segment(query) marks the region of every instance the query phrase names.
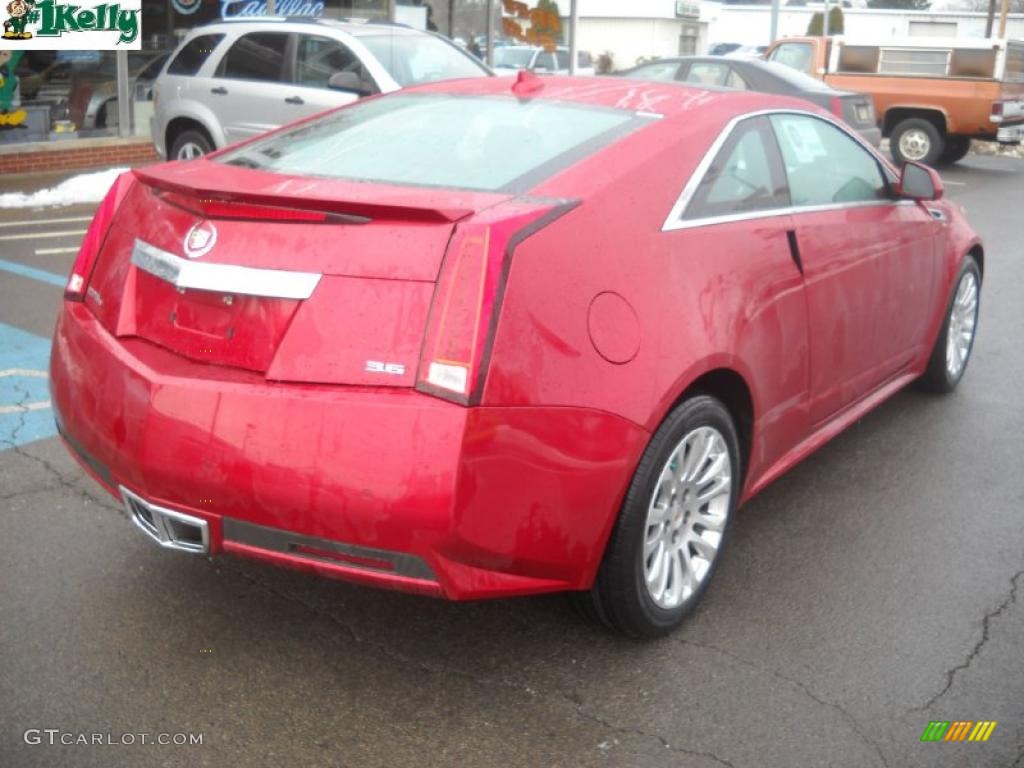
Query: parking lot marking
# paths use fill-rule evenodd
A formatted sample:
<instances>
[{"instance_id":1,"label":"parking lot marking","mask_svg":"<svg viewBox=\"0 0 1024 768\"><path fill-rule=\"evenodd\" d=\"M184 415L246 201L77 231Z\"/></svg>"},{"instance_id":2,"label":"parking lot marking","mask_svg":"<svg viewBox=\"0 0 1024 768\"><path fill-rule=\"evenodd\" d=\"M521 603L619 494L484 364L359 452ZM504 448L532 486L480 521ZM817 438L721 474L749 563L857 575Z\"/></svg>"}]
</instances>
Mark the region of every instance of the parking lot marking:
<instances>
[{"instance_id":1,"label":"parking lot marking","mask_svg":"<svg viewBox=\"0 0 1024 768\"><path fill-rule=\"evenodd\" d=\"M0 451L51 436L56 434L48 383L49 340L14 327L0 323Z\"/></svg>"},{"instance_id":2,"label":"parking lot marking","mask_svg":"<svg viewBox=\"0 0 1024 768\"><path fill-rule=\"evenodd\" d=\"M67 282L67 278L61 275L27 266L19 263L0 259L0 271L4 271L59 287L64 288Z\"/></svg>"},{"instance_id":3,"label":"parking lot marking","mask_svg":"<svg viewBox=\"0 0 1024 768\"><path fill-rule=\"evenodd\" d=\"M11 227L20 227L33 226L43 224L56 224L73 223L88 222L92 220L93 216L81 216L79 217L67 217L48 219L36 219L0 222L0 228Z\"/></svg>"},{"instance_id":4,"label":"parking lot marking","mask_svg":"<svg viewBox=\"0 0 1024 768\"><path fill-rule=\"evenodd\" d=\"M0 235L0 241L4 241L23 240L73 236L84 235L87 230L70 230L54 232L21 233L12 235Z\"/></svg>"},{"instance_id":5,"label":"parking lot marking","mask_svg":"<svg viewBox=\"0 0 1024 768\"><path fill-rule=\"evenodd\" d=\"M68 253L74 253L79 250L80 246L75 246L73 247L53 248L35 249L35 255L52 255Z\"/></svg>"}]
</instances>

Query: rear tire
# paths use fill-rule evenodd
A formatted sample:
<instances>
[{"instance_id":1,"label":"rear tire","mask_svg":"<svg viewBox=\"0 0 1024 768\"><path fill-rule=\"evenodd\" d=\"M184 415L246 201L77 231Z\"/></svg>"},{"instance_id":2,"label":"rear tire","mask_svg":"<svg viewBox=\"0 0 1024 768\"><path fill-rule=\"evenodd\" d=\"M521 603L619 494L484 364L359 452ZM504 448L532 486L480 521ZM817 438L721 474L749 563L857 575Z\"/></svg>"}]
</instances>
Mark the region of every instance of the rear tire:
<instances>
[{"instance_id":1,"label":"rear tire","mask_svg":"<svg viewBox=\"0 0 1024 768\"><path fill-rule=\"evenodd\" d=\"M943 136L934 124L922 118L909 118L898 123L893 129L890 135L890 152L895 162L899 165L909 161L919 162L929 166L935 166L945 149L945 141Z\"/></svg>"},{"instance_id":2,"label":"rear tire","mask_svg":"<svg viewBox=\"0 0 1024 768\"><path fill-rule=\"evenodd\" d=\"M573 597L582 614L634 638L660 637L676 629L699 602L713 576L726 543L739 496L741 472L738 436L731 415L719 400L699 394L684 401L671 412L653 436L636 469L592 589Z\"/></svg>"},{"instance_id":3,"label":"rear tire","mask_svg":"<svg viewBox=\"0 0 1024 768\"><path fill-rule=\"evenodd\" d=\"M212 152L214 148L212 142L204 132L196 129L189 129L181 133L174 139L169 156L169 160L180 160L185 161L197 158Z\"/></svg>"},{"instance_id":4,"label":"rear tire","mask_svg":"<svg viewBox=\"0 0 1024 768\"><path fill-rule=\"evenodd\" d=\"M971 138L962 136L948 136L946 142L946 147L939 159L940 164L952 164L957 162L965 157L969 153L971 145Z\"/></svg>"},{"instance_id":5,"label":"rear tire","mask_svg":"<svg viewBox=\"0 0 1024 768\"><path fill-rule=\"evenodd\" d=\"M954 282L942 325L931 354L926 372L918 380L919 386L926 390L943 394L953 391L964 375L970 358L976 333L980 302L981 274L974 256L967 255Z\"/></svg>"}]
</instances>

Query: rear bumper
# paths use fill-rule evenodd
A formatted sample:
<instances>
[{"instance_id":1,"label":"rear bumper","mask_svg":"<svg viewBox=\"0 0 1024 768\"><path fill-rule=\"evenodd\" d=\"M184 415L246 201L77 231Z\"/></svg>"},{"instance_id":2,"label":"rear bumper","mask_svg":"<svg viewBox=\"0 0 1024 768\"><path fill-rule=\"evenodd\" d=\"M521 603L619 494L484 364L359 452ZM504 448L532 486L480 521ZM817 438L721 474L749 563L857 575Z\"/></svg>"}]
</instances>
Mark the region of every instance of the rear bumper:
<instances>
[{"instance_id":1,"label":"rear bumper","mask_svg":"<svg viewBox=\"0 0 1024 768\"><path fill-rule=\"evenodd\" d=\"M631 473L650 435L620 416L574 408L465 408L407 389L378 389L272 383L254 375L188 362L144 341L114 339L83 304L66 302L57 323L51 363L53 403L65 443L91 474L119 499L123 489L147 503L205 523L209 554L234 553L358 582L457 599L465 599L586 588L591 583Z\"/></svg>"},{"instance_id":2,"label":"rear bumper","mask_svg":"<svg viewBox=\"0 0 1024 768\"><path fill-rule=\"evenodd\" d=\"M1012 125L1006 125L999 127L996 136L996 140L1001 143L1016 144L1021 143L1024 139L1024 123Z\"/></svg>"}]
</instances>

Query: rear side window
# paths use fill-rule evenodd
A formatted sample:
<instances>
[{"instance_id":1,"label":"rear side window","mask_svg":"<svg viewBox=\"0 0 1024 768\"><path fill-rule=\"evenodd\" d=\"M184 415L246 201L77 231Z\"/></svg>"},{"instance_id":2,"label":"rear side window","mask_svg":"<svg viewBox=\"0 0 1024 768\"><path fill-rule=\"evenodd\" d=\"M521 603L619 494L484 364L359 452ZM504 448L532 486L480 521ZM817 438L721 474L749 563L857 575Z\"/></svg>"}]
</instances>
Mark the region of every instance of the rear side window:
<instances>
[{"instance_id":1,"label":"rear side window","mask_svg":"<svg viewBox=\"0 0 1024 768\"><path fill-rule=\"evenodd\" d=\"M707 62L694 62L690 67L686 77L686 82L697 85L710 86L720 86L725 85L726 80L729 76L730 70L728 66L724 64Z\"/></svg>"},{"instance_id":2,"label":"rear side window","mask_svg":"<svg viewBox=\"0 0 1024 768\"><path fill-rule=\"evenodd\" d=\"M168 68L167 73L173 75L179 75L194 76L199 70L223 38L223 34L208 34L195 37L188 41L175 57Z\"/></svg>"},{"instance_id":3,"label":"rear side window","mask_svg":"<svg viewBox=\"0 0 1024 768\"><path fill-rule=\"evenodd\" d=\"M287 34L272 32L270 33L251 33L241 37L233 43L219 66L219 75L227 78L263 81L281 81L288 38Z\"/></svg>"},{"instance_id":4,"label":"rear side window","mask_svg":"<svg viewBox=\"0 0 1024 768\"><path fill-rule=\"evenodd\" d=\"M624 76L628 78L661 81L675 81L679 70L679 66L678 62L661 62L641 67L624 73Z\"/></svg>"},{"instance_id":5,"label":"rear side window","mask_svg":"<svg viewBox=\"0 0 1024 768\"><path fill-rule=\"evenodd\" d=\"M708 169L685 212L684 219L695 219L760 211L789 206L789 200L778 166L778 160L768 124L763 118L744 121L735 129Z\"/></svg>"},{"instance_id":6,"label":"rear side window","mask_svg":"<svg viewBox=\"0 0 1024 768\"><path fill-rule=\"evenodd\" d=\"M888 199L888 186L877 160L855 140L830 123L810 116L779 114L771 117L785 166L793 206L833 205L839 203L868 202Z\"/></svg>"},{"instance_id":7,"label":"rear side window","mask_svg":"<svg viewBox=\"0 0 1024 768\"><path fill-rule=\"evenodd\" d=\"M465 96L442 93L420 94L397 93L338 110L316 120L257 141L219 157L216 161L285 174L335 178L382 183L492 191L524 191L650 120L630 111L541 100L522 100L509 96Z\"/></svg>"}]
</instances>

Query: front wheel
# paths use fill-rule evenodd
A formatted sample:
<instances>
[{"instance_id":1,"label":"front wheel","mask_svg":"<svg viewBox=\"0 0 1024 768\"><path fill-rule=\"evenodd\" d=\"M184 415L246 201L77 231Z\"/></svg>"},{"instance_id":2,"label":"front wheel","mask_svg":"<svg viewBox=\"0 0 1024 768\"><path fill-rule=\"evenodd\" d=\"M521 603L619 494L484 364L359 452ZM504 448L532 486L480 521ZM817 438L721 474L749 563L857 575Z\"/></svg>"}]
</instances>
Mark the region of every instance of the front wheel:
<instances>
[{"instance_id":1,"label":"front wheel","mask_svg":"<svg viewBox=\"0 0 1024 768\"><path fill-rule=\"evenodd\" d=\"M909 161L918 162L933 167L938 161L945 149L945 141L939 130L930 121L920 118L910 118L902 121L894 127L890 136L890 152L895 162L899 165Z\"/></svg>"},{"instance_id":2,"label":"front wheel","mask_svg":"<svg viewBox=\"0 0 1024 768\"><path fill-rule=\"evenodd\" d=\"M941 329L932 351L927 370L919 381L922 387L933 392L947 393L955 389L965 372L973 347L980 304L980 291L981 279L980 270L973 256L968 255L963 262L952 292Z\"/></svg>"},{"instance_id":3,"label":"front wheel","mask_svg":"<svg viewBox=\"0 0 1024 768\"><path fill-rule=\"evenodd\" d=\"M213 151L213 145L209 138L203 133L197 130L187 130L176 136L170 151L170 158L174 160L187 161L203 156Z\"/></svg>"},{"instance_id":4,"label":"front wheel","mask_svg":"<svg viewBox=\"0 0 1024 768\"><path fill-rule=\"evenodd\" d=\"M699 602L717 566L736 509L740 488L740 458L737 434L732 417L720 400L701 394L688 399L674 409L657 430L637 467L592 590L575 596L584 613L632 637L657 637L673 631Z\"/></svg>"}]
</instances>

